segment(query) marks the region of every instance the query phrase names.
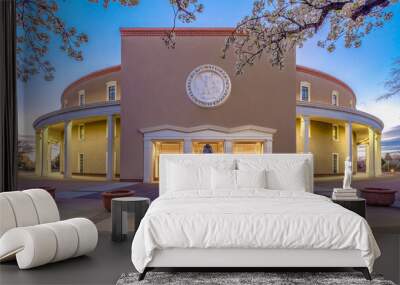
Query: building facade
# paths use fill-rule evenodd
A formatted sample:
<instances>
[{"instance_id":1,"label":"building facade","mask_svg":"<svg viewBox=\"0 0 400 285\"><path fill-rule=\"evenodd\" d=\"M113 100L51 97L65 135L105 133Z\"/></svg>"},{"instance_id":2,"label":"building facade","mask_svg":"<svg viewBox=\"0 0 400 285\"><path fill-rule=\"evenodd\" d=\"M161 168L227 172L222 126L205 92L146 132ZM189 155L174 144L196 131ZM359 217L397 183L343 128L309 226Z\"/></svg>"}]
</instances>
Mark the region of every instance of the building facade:
<instances>
[{"instance_id":1,"label":"building facade","mask_svg":"<svg viewBox=\"0 0 400 285\"><path fill-rule=\"evenodd\" d=\"M177 43L175 49L167 49L161 39L165 35L166 29L135 29L121 29L121 65L108 68L91 73L70 84L62 93L60 110L43 115L34 122L36 133L36 171L38 175L48 175L52 173L53 146L57 145L60 152L60 166L58 171L66 177L73 175L103 176L109 179L118 178L122 180L158 182L158 159L160 153L204 153L205 147L215 153L278 153L313 152L316 175L327 175L342 174L345 157L352 157L354 173L360 153L364 153L366 158L366 174L373 176L381 174L380 137L384 124L377 118L356 109L357 98L351 88L342 81L328 74L302 66L296 66L294 50L287 55L284 69L280 70L265 62L259 62L246 70L243 75L234 75L235 54L230 54L223 60L220 55L221 48L232 29L176 29Z\"/></svg>"}]
</instances>

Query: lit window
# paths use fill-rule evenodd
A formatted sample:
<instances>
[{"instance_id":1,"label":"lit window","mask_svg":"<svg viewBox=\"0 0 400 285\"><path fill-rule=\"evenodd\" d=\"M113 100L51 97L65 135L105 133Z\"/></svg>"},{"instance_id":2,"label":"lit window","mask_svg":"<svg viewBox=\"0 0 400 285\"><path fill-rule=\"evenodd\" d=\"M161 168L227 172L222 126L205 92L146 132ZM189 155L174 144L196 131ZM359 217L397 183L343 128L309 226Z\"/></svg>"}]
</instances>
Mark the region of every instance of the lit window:
<instances>
[{"instance_id":1,"label":"lit window","mask_svg":"<svg viewBox=\"0 0 400 285\"><path fill-rule=\"evenodd\" d=\"M117 97L117 90L116 81L111 81L106 84L107 86L107 100L110 101L116 101Z\"/></svg>"},{"instance_id":2,"label":"lit window","mask_svg":"<svg viewBox=\"0 0 400 285\"><path fill-rule=\"evenodd\" d=\"M334 141L338 141L339 139L339 126L337 125L332 125L332 138Z\"/></svg>"},{"instance_id":3,"label":"lit window","mask_svg":"<svg viewBox=\"0 0 400 285\"><path fill-rule=\"evenodd\" d=\"M80 126L79 124L78 131L78 137L80 141L83 141L85 136L85 128L83 124L81 124Z\"/></svg>"},{"instance_id":4,"label":"lit window","mask_svg":"<svg viewBox=\"0 0 400 285\"><path fill-rule=\"evenodd\" d=\"M303 101L310 102L310 91L311 87L310 83L306 82L301 82L300 95L300 100Z\"/></svg>"},{"instance_id":5,"label":"lit window","mask_svg":"<svg viewBox=\"0 0 400 285\"><path fill-rule=\"evenodd\" d=\"M332 105L337 106L339 106L339 99L338 95L339 95L337 91L333 91L332 94Z\"/></svg>"},{"instance_id":6,"label":"lit window","mask_svg":"<svg viewBox=\"0 0 400 285\"><path fill-rule=\"evenodd\" d=\"M79 98L79 106L81 106L85 105L85 90L80 90L78 94Z\"/></svg>"}]
</instances>

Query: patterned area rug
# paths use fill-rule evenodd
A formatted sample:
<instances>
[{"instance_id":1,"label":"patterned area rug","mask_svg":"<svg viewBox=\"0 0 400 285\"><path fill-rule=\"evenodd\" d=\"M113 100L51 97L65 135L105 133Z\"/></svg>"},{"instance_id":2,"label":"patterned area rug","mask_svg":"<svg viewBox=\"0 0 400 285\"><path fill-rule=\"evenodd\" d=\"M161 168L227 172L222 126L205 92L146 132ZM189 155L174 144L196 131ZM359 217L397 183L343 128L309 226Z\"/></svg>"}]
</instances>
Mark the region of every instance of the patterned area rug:
<instances>
[{"instance_id":1,"label":"patterned area rug","mask_svg":"<svg viewBox=\"0 0 400 285\"><path fill-rule=\"evenodd\" d=\"M138 285L155 284L160 285L167 284L178 285L190 284L237 285L256 284L279 285L292 285L305 284L309 285L313 284L320 285L356 285L360 284L377 285L395 285L395 283L384 279L380 276L373 275L373 281L366 280L360 272L320 272L316 273L308 272L253 272L148 272L144 280L138 282L138 273L134 273L122 274L116 285Z\"/></svg>"}]
</instances>

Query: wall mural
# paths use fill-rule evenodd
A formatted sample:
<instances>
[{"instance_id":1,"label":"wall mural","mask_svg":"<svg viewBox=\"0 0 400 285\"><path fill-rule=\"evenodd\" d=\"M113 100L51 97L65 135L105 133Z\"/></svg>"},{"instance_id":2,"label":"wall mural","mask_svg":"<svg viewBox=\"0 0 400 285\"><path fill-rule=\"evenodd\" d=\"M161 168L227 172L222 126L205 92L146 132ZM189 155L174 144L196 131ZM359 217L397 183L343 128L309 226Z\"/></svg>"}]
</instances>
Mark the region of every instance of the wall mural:
<instances>
[{"instance_id":1,"label":"wall mural","mask_svg":"<svg viewBox=\"0 0 400 285\"><path fill-rule=\"evenodd\" d=\"M110 9L106 14L101 6L88 3L67 3L63 1L56 1L55 14L75 31L71 36L80 45L72 49L71 55L66 56L64 51L50 46L45 55L30 68L20 69L20 79L18 83L19 115L18 168L21 173L43 173L37 167L45 168L47 174L58 174L63 178L65 159L64 121L58 121L47 126L49 130L47 134L43 133L44 128L40 127L35 130L31 124L40 118L56 112L69 114L70 108L90 110L95 104L100 105L115 100L115 106L119 107L122 95L122 84L119 72L126 62L122 62L120 28L124 26L142 26L146 17L136 15L137 22L131 20L136 11L127 9L123 5ZM319 54L319 49L307 45L307 49L296 51L296 62L300 64L309 63L319 69L329 71L333 74L344 74L342 79L357 91L357 99L346 105L345 91L335 90L335 101L330 97L329 90L324 90L326 99L318 98L314 84L308 91L311 99L328 104L334 103L340 107L357 107L372 114L379 109L385 110L377 115L388 127L382 137L383 171L395 171L400 169L400 132L396 116L387 114L396 114L397 100L375 103L374 98L365 97L360 86L364 86L365 82L359 82L357 78L365 78L366 75L354 77L348 75L337 67L338 58L328 57L325 63L311 60L315 54ZM87 171L95 176L105 177L110 164L114 172L114 179L119 179L121 158L119 147L121 143L121 119L118 112L111 115L115 133L113 153L108 154L107 123L108 118L106 113L96 116L73 119L71 126L71 175L79 175ZM231 102L239 96L250 96L246 94L237 94L233 89L240 80L246 81L252 69L252 64L241 67L243 74L238 75L231 71L236 69L235 60L226 65L227 60L221 60L219 50L211 53L208 59L193 63L183 76L180 90L184 92L183 96L199 107L217 112L220 107ZM244 153L261 153L266 147L262 140L228 142L213 137L197 142L193 141L191 148L193 152L204 152L203 144L210 143L213 153L230 151ZM359 159L359 163L354 163L362 173L367 171L368 139L365 130L360 133L360 143L354 151ZM202 30L200 34L212 33L212 39L221 38L221 49L232 30L212 28ZM68 11L72 9L90 9L89 19L76 21ZM304 124L298 123L296 136L298 141L295 151L302 151L303 145L301 134L304 130ZM311 117L309 133L312 148L312 139L318 137L318 129ZM267 97L272 91L277 99L283 96L278 88L273 90L266 87L264 93ZM67 88L76 81L84 82L81 89L73 90ZM232 26L237 22L231 17L227 17L223 26ZM263 111L267 114L274 110L274 99ZM213 19L207 17L207 25L211 27L217 25ZM162 30L154 30L162 42L160 34L168 32L169 28ZM329 168L320 171L328 174L330 170L330 161L323 161ZM110 65L115 72L107 75L105 71ZM341 55L343 63L350 60L349 55ZM340 167L346 155L339 152ZM340 132L345 132L344 121L339 127ZM282 72L277 70L268 71L263 79L268 80L268 72ZM169 8L168 4L160 10L167 12ZM235 117L246 116L240 112L236 112ZM170 22L164 21L162 25L168 27ZM175 69L170 69L164 74L173 73ZM129 55L132 59L135 53L133 49ZM59 38L54 34L51 43ZM102 153L90 154L93 149ZM358 64L372 64L370 60ZM338 139L344 144L344 135ZM372 66L362 70L375 70ZM94 77L97 71L104 74ZM169 53L174 54L177 50L171 49ZM179 59L173 63L179 66L179 60L186 60ZM298 86L296 88L296 99L298 99ZM46 145L40 140L48 139ZM248 87L249 95L254 91ZM248 119L247 124L252 125L252 121ZM245 99L242 106L249 102ZM179 28L175 36L179 37ZM192 58L196 58L196 54L192 53ZM269 61L260 61L267 65ZM93 76L87 81L86 76ZM304 115L298 114L297 119ZM325 156L332 158L330 153ZM270 127L268 124L260 127ZM240 13L244 10L237 8ZM23 59L24 53L19 54ZM89 27L85 23L92 23ZM158 55L154 54L155 61Z\"/></svg>"}]
</instances>

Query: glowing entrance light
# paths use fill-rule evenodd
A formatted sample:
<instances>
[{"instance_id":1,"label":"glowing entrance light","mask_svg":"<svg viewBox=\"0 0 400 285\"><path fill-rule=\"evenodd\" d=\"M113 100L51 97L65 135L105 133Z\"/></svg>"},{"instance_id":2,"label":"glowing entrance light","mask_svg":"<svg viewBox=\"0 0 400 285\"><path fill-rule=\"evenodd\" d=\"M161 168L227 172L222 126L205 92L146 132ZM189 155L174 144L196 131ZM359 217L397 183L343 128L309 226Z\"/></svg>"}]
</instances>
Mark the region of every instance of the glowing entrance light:
<instances>
[{"instance_id":1,"label":"glowing entrance light","mask_svg":"<svg viewBox=\"0 0 400 285\"><path fill-rule=\"evenodd\" d=\"M259 141L238 141L233 143L233 153L238 154L262 154L264 151L264 143Z\"/></svg>"},{"instance_id":2,"label":"glowing entrance light","mask_svg":"<svg viewBox=\"0 0 400 285\"><path fill-rule=\"evenodd\" d=\"M159 160L160 154L176 154L183 153L183 147L184 142L181 140L167 140L165 141L153 141L152 167L152 182L157 182L159 179Z\"/></svg>"}]
</instances>

